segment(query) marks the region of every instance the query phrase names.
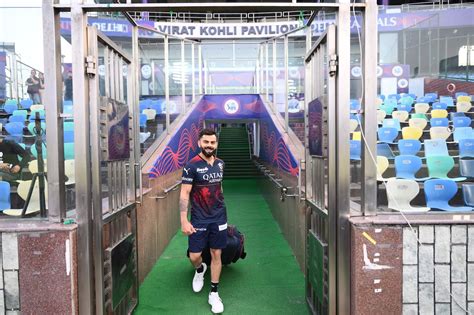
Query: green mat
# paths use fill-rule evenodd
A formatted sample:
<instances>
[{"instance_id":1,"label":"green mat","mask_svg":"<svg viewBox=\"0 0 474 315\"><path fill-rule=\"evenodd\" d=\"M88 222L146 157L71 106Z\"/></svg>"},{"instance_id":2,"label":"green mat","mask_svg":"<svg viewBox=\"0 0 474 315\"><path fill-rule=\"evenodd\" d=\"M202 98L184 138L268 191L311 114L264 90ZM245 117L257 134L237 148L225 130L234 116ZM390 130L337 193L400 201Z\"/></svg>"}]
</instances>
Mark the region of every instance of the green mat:
<instances>
[{"instance_id":1,"label":"green mat","mask_svg":"<svg viewBox=\"0 0 474 315\"><path fill-rule=\"evenodd\" d=\"M308 314L305 300L304 277L289 246L272 216L269 207L260 193L255 180L224 180L224 194L228 212L228 223L236 225L241 232L245 234L247 258L227 266L223 266L219 288L219 293L223 301L225 309L224 314ZM210 284L210 270L206 273L204 289L199 293L193 293L191 285L194 269L185 255L187 247L187 238L179 230L141 286L139 294L139 305L135 312L136 315L151 314L211 314L210 307L207 302Z\"/></svg>"}]
</instances>

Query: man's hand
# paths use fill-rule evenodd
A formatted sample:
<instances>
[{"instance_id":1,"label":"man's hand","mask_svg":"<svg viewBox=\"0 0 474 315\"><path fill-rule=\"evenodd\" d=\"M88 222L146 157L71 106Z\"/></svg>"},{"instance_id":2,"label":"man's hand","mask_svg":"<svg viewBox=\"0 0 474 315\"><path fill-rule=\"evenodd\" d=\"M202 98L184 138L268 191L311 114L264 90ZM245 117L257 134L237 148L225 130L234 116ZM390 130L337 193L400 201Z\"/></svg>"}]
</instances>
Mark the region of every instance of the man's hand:
<instances>
[{"instance_id":1,"label":"man's hand","mask_svg":"<svg viewBox=\"0 0 474 315\"><path fill-rule=\"evenodd\" d=\"M10 172L10 164L6 163L0 163L0 170L6 172Z\"/></svg>"},{"instance_id":2,"label":"man's hand","mask_svg":"<svg viewBox=\"0 0 474 315\"><path fill-rule=\"evenodd\" d=\"M10 172L15 174L19 172L20 170L20 166L18 165L13 166L10 170Z\"/></svg>"},{"instance_id":3,"label":"man's hand","mask_svg":"<svg viewBox=\"0 0 474 315\"><path fill-rule=\"evenodd\" d=\"M184 234L189 235L190 235L196 232L196 231L192 224L187 220L181 222L181 229Z\"/></svg>"}]
</instances>

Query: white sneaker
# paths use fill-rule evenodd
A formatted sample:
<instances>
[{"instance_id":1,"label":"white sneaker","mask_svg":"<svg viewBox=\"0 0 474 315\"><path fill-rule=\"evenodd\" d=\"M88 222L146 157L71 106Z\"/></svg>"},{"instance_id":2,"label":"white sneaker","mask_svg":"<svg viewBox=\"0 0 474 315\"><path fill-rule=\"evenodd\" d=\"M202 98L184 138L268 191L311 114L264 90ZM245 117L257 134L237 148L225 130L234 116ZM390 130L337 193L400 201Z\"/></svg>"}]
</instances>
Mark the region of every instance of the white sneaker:
<instances>
[{"instance_id":1,"label":"white sneaker","mask_svg":"<svg viewBox=\"0 0 474 315\"><path fill-rule=\"evenodd\" d=\"M194 276L192 284L193 290L196 293L201 291L203 287L204 283L204 276L207 269L207 265L203 262L202 261L203 271L204 272L199 273L196 271Z\"/></svg>"},{"instance_id":2,"label":"white sneaker","mask_svg":"<svg viewBox=\"0 0 474 315\"><path fill-rule=\"evenodd\" d=\"M210 292L208 300L208 303L212 306L211 310L214 314L221 313L224 311L224 307L221 299L219 296L218 292Z\"/></svg>"}]
</instances>

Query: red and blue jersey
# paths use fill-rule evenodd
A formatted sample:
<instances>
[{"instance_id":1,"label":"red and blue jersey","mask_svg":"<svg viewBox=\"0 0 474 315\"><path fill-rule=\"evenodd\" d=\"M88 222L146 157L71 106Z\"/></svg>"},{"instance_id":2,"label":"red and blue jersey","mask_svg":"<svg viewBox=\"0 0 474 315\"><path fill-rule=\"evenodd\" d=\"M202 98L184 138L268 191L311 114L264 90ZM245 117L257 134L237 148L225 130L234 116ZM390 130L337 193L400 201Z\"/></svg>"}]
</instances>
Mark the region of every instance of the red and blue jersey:
<instances>
[{"instance_id":1,"label":"red and blue jersey","mask_svg":"<svg viewBox=\"0 0 474 315\"><path fill-rule=\"evenodd\" d=\"M191 224L206 223L226 224L227 220L226 210L222 188L222 183L224 166L224 162L216 157L212 166L199 155L189 161L183 169L182 184L192 184L192 188L190 193L191 211Z\"/></svg>"}]
</instances>

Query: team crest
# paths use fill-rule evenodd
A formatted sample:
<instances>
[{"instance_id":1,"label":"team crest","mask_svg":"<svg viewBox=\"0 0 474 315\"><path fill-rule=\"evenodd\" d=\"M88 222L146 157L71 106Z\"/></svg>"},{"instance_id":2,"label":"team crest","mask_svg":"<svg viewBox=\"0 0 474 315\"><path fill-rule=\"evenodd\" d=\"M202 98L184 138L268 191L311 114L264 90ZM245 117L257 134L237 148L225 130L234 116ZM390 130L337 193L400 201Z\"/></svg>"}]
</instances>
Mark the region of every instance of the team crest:
<instances>
[{"instance_id":1,"label":"team crest","mask_svg":"<svg viewBox=\"0 0 474 315\"><path fill-rule=\"evenodd\" d=\"M223 170L223 163L218 163L218 167L219 167L222 172Z\"/></svg>"}]
</instances>

